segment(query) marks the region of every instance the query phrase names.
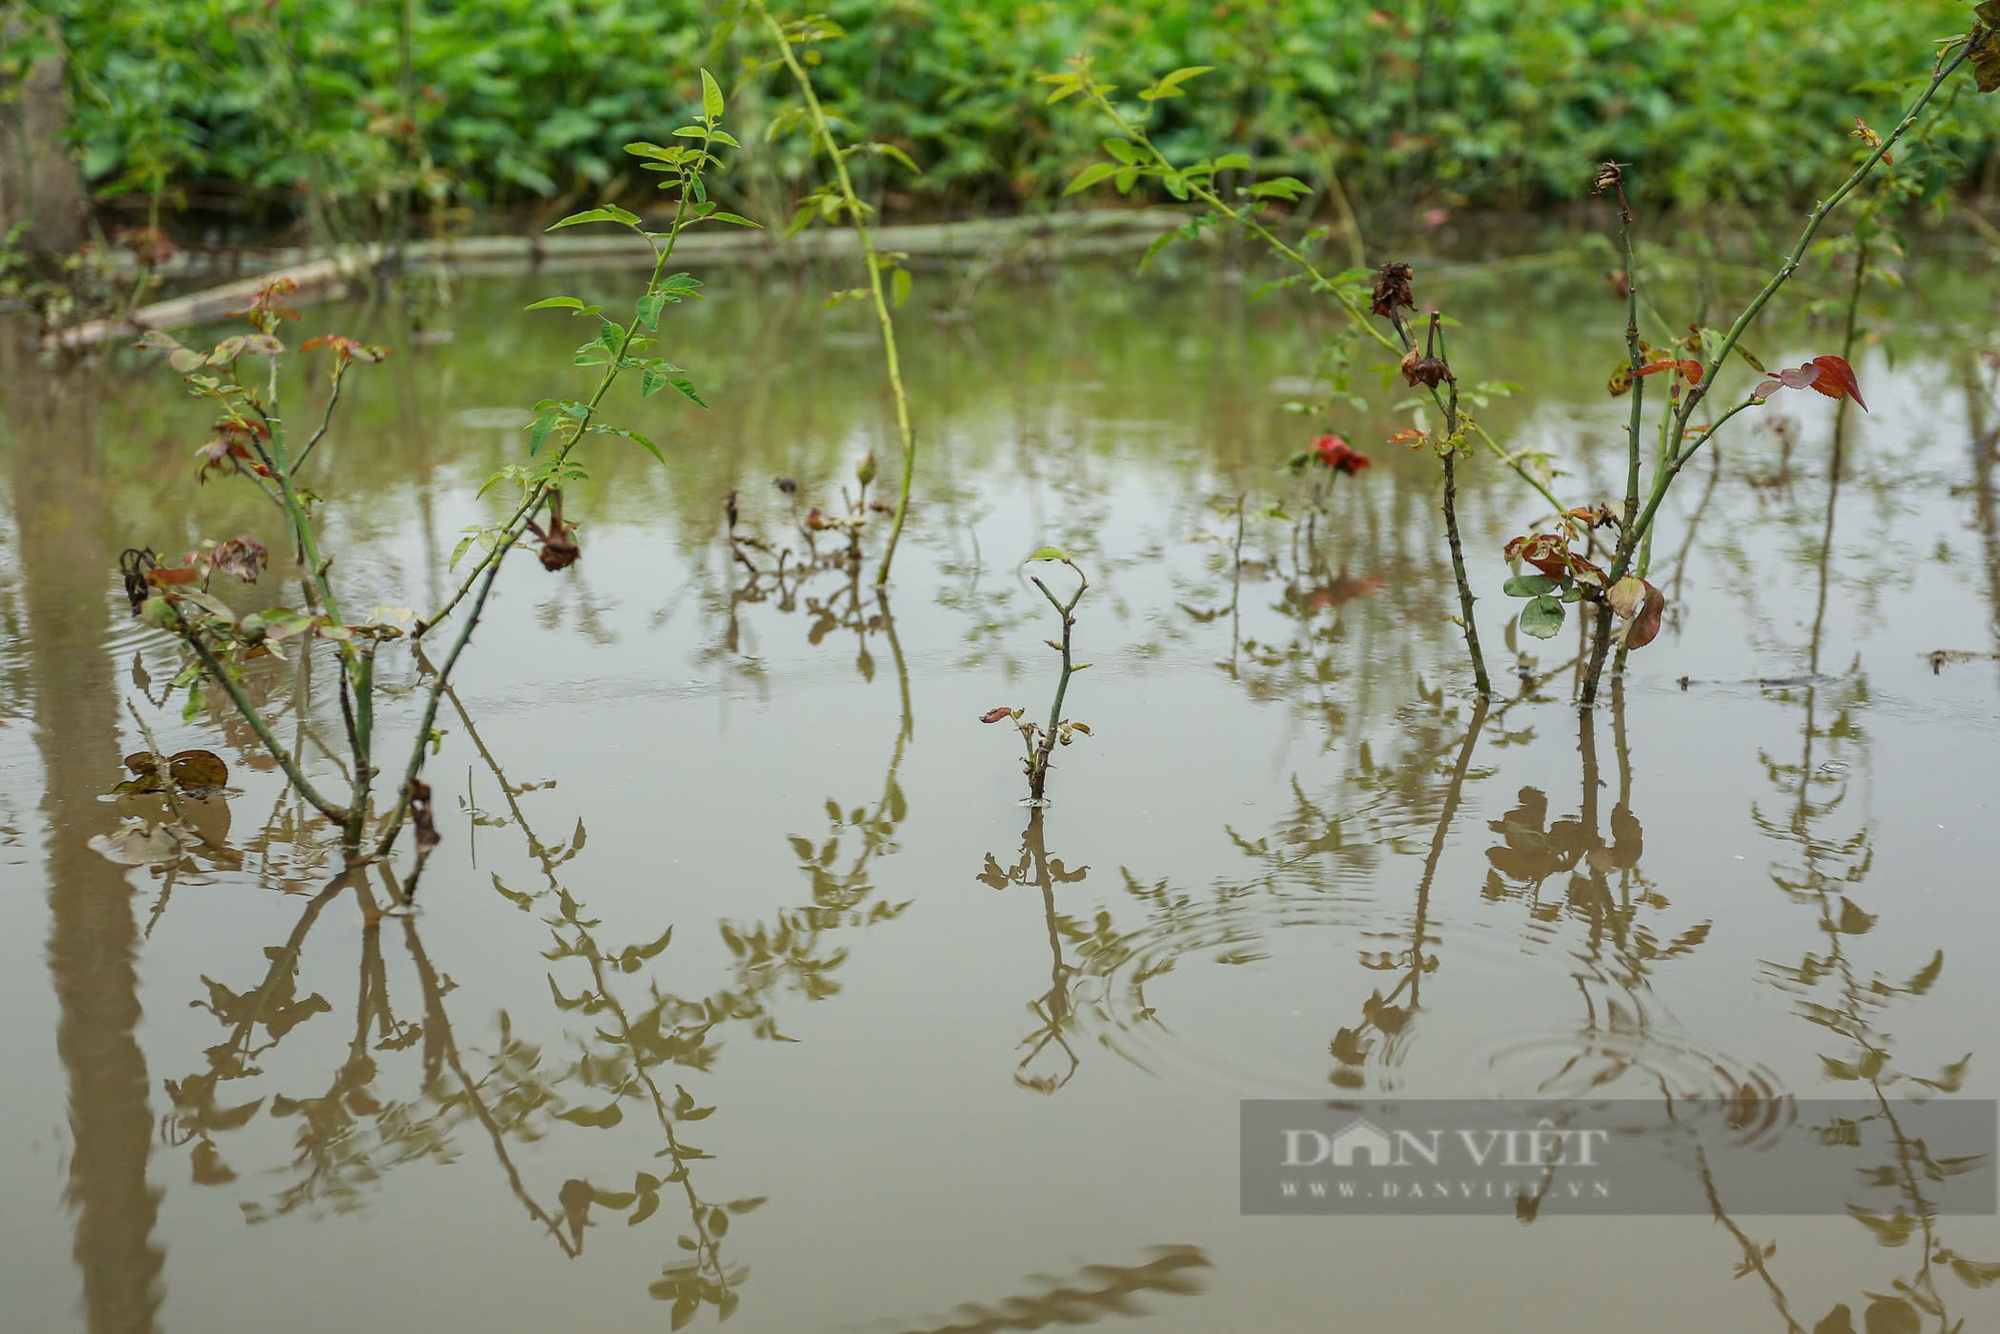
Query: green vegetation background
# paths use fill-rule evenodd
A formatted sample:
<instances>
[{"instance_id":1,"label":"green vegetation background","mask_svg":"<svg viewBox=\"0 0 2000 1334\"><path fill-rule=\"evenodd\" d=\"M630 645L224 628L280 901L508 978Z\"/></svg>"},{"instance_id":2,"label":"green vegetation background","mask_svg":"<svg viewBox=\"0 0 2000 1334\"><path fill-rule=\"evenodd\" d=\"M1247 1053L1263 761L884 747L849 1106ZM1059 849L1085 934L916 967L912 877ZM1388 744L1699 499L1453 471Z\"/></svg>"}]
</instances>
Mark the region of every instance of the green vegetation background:
<instances>
[{"instance_id":1,"label":"green vegetation background","mask_svg":"<svg viewBox=\"0 0 2000 1334\"><path fill-rule=\"evenodd\" d=\"M1363 211L1418 203L1526 208L1583 197L1597 160L1621 159L1648 203L1769 209L1807 202L1856 146L1846 135L1858 114L1885 130L1908 80L1927 72L1932 40L1968 26L1965 0L1162 0L832 0L821 10L846 29L815 71L830 108L858 134L900 145L925 169L921 180L876 178L894 211L1012 210L1055 198L1094 146L1092 118L1045 107L1035 79L1084 49L1125 89L1182 65L1215 66L1183 99L1160 106L1168 152L1251 151L1260 169L1324 183L1333 171ZM275 221L316 208L385 220L397 206L482 208L638 190L619 145L664 136L699 95L698 64L723 72L748 154L724 185L742 211L773 219L811 172L801 141L752 142L784 92L777 71L741 74L761 51L752 31L728 23L729 5L641 0L50 0L70 48L75 127L86 172L101 197L237 207ZM1926 157L1929 193L1987 181L2000 104L1966 96L1949 109Z\"/></svg>"}]
</instances>

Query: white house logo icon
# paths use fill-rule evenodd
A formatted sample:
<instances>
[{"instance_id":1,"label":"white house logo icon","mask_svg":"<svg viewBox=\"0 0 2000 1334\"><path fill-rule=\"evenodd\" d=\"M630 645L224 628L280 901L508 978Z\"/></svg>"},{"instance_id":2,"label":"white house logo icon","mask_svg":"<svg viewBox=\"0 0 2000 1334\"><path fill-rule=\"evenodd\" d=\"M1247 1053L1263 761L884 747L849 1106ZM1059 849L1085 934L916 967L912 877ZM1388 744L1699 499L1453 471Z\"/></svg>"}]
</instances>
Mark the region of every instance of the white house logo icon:
<instances>
[{"instance_id":1,"label":"white house logo icon","mask_svg":"<svg viewBox=\"0 0 2000 1334\"><path fill-rule=\"evenodd\" d=\"M1356 1165L1357 1157L1366 1166L1379 1167L1394 1165L1396 1160L1391 1137L1364 1119L1357 1118L1329 1137L1328 1157L1335 1166L1347 1167Z\"/></svg>"}]
</instances>

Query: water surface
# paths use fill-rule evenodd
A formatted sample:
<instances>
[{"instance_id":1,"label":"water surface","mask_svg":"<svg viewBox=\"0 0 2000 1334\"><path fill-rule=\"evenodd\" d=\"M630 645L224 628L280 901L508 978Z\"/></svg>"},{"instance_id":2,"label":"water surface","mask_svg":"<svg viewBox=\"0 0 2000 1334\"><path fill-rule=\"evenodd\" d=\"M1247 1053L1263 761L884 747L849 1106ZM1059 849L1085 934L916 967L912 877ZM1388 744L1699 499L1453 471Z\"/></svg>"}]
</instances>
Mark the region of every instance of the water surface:
<instances>
[{"instance_id":1,"label":"water surface","mask_svg":"<svg viewBox=\"0 0 2000 1334\"><path fill-rule=\"evenodd\" d=\"M1669 505L1654 572L1673 602L1666 630L1593 715L1574 710L1576 634L1540 643L1507 628L1500 547L1538 511L1533 495L1486 459L1464 469L1463 520L1498 697L1476 705L1457 627L1433 462L1380 443L1407 415L1341 409L1337 425L1376 465L1316 492L1281 469L1318 420L1294 411L1323 323L1303 307L1247 302L1239 275L1190 269L1147 283L1108 271L980 290L965 321L906 321L924 457L911 529L886 596L834 562L802 567L793 507L835 506L862 452L892 458L891 417L862 311L822 311L817 291L722 275L668 344L713 407L621 399L614 418L659 440L667 464L609 438L571 498L586 556L564 575L511 561L439 721L439 847L404 918L385 879L340 883L333 834L291 798L241 722L212 707L183 722L173 646L125 614L116 553L274 528L246 488L191 480L203 416L156 363L53 376L16 358L5 387L0 678L0 997L12 1022L0 1168L8 1327L43 1331L640 1328L716 1321L751 1330L1025 1330L1104 1320L1155 1329L1806 1330L1845 1303L1855 1329L1995 1325L1996 1220L1736 1217L1648 1219L1281 1219L1238 1216L1239 1099L1595 1096L1766 1101L1865 1094L1993 1097L1997 821L2000 586L1989 285L1918 268L1855 356L1871 413L1786 394L1697 460ZM357 376L325 458L325 538L350 605L436 605L460 531L497 510L478 484L524 449L521 407L577 388L565 316L515 313L552 289L611 299L625 279L599 273L460 286L427 346L382 308L315 309L303 323L399 344L395 360ZM1620 404L1603 393L1623 318L1594 273L1573 266L1440 281L1460 366L1522 388L1478 411L1497 436L1553 451L1577 500L1621 486ZM111 799L138 711L168 749L213 748L234 777L200 815L214 846L171 865L119 866L89 846L143 808ZM1060 753L1048 812L1030 816L1013 736L976 720L996 704L1047 709L1055 620L1019 563L1045 542L1069 548L1090 573L1068 712L1094 732ZM341 733L328 670L262 662L252 686L309 754ZM1754 340L1773 364L1828 350L1840 333L1798 321ZM734 488L747 532L795 555L731 554L721 515ZM383 708L399 754L419 697L397 692ZM401 652L383 657L393 692L418 680ZM297 601L277 570L250 597Z\"/></svg>"}]
</instances>

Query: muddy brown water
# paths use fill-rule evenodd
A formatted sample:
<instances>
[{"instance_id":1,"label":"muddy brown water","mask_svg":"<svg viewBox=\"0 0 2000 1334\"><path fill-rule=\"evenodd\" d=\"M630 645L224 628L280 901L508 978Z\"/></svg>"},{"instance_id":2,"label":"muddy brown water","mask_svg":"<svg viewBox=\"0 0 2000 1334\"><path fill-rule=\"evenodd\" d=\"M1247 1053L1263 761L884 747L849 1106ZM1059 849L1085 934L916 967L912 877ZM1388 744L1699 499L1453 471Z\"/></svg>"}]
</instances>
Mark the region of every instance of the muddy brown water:
<instances>
[{"instance_id":1,"label":"muddy brown water","mask_svg":"<svg viewBox=\"0 0 2000 1334\"><path fill-rule=\"evenodd\" d=\"M1241 1099L1721 1098L1756 1115L1829 1096L1995 1096L2000 594L1990 284L1917 269L1855 354L1870 413L1788 393L1697 458L1670 502L1653 568L1672 601L1666 629L1592 717L1573 709L1575 627L1545 643L1508 629L1500 548L1538 505L1487 459L1465 468L1465 528L1498 697L1477 709L1455 624L1433 463L1380 443L1406 417L1340 408L1337 421L1376 465L1315 497L1279 466L1318 428L1289 407L1314 369L1315 318L1198 269L1141 284L1113 271L980 291L966 322L906 321L924 455L911 531L886 597L836 567L750 571L720 541L723 493L739 490L746 532L801 550L778 476L830 508L864 449L890 461L887 404L861 313L744 277L681 313L670 348L713 406L621 398L613 418L659 439L667 464L607 437L572 500L586 556L560 577L514 561L461 670L429 768L443 836L411 916L381 916L387 885L339 886L332 834L289 798L242 724L212 706L183 721L172 646L124 613L116 553L273 528L254 494L191 479L202 416L156 363L53 377L16 358L6 382L0 650L0 1001L10 1023L0 1101L0 1325L38 1331L650 1329L728 1319L741 1330L1022 1330L1102 1321L1163 1331L1995 1329L1995 1218L1768 1217L1715 1181L1718 1217L1242 1216L1237 1123ZM306 322L403 345L361 376L323 459L326 539L350 605L435 605L484 476L524 449L524 405L575 389L566 316L515 313L552 289L615 297L616 274L460 286L430 346L360 305L308 312ZM1565 494L1596 500L1621 484L1620 405L1603 395L1623 315L1586 269L1434 286L1463 320L1457 361L1522 390L1478 410L1499 436L1557 454ZM173 862L123 866L92 849L144 800L109 796L139 738L130 704L172 749L214 749L233 776L197 815L211 845ZM1059 754L1047 813L1029 818L1014 737L977 719L996 704L1048 708L1053 616L1019 566L1042 543L1070 548L1089 572L1068 714L1095 729ZM327 665L252 675L285 736L340 734ZM417 707L409 658L385 652L383 724L400 755ZM1836 348L1839 332L1795 321L1752 340L1774 364ZM297 600L277 570L245 602ZM1830 1174L1879 1167L1829 1149Z\"/></svg>"}]
</instances>

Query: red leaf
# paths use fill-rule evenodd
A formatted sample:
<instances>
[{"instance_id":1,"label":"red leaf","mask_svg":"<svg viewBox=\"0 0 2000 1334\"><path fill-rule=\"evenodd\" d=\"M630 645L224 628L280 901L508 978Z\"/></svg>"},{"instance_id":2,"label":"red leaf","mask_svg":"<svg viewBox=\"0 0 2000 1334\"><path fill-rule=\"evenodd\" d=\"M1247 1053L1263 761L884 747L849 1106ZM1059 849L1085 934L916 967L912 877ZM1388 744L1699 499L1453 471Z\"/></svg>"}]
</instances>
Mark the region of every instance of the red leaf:
<instances>
[{"instance_id":1,"label":"red leaf","mask_svg":"<svg viewBox=\"0 0 2000 1334\"><path fill-rule=\"evenodd\" d=\"M1645 365L1629 373L1635 378L1641 378L1673 369L1677 363L1670 361L1660 361Z\"/></svg>"},{"instance_id":2,"label":"red leaf","mask_svg":"<svg viewBox=\"0 0 2000 1334\"><path fill-rule=\"evenodd\" d=\"M1819 368L1821 374L1813 381L1813 387L1821 393L1838 399L1844 395L1852 397L1865 411L1866 405L1859 391L1857 379L1851 365L1843 358L1831 354L1815 357L1811 364Z\"/></svg>"},{"instance_id":3,"label":"red leaf","mask_svg":"<svg viewBox=\"0 0 2000 1334\"><path fill-rule=\"evenodd\" d=\"M1564 542L1554 535L1537 533L1509 541L1504 554L1509 559L1519 558L1532 566L1549 578L1562 580L1569 572L1571 558Z\"/></svg>"},{"instance_id":4,"label":"red leaf","mask_svg":"<svg viewBox=\"0 0 2000 1334\"><path fill-rule=\"evenodd\" d=\"M1703 367L1698 361L1687 359L1676 363L1682 375L1692 384L1699 384L1703 375Z\"/></svg>"}]
</instances>

